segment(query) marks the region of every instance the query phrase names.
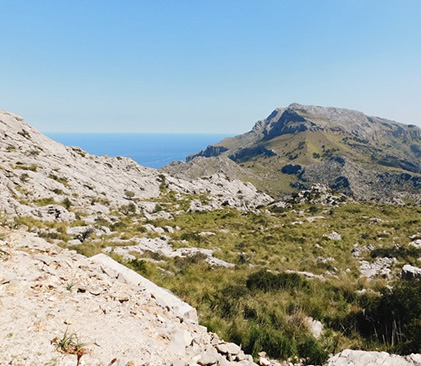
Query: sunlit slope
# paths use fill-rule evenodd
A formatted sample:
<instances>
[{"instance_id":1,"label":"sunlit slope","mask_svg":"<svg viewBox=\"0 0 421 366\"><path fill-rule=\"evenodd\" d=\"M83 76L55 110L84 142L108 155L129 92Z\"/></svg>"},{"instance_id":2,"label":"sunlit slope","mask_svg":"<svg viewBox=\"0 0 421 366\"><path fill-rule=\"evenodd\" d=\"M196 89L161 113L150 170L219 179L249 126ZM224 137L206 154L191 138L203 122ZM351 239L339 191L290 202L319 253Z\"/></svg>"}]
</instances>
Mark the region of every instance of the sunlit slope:
<instances>
[{"instance_id":1,"label":"sunlit slope","mask_svg":"<svg viewBox=\"0 0 421 366\"><path fill-rule=\"evenodd\" d=\"M360 199L382 199L385 192L395 192L399 195L408 196L421 193L421 130L414 125L406 125L380 118L367 116L360 112L337 108L326 108L293 104L286 108L276 109L269 117L256 123L252 130L242 135L226 139L196 154L189 156L187 163L178 165L172 172L183 174L193 166L203 165L205 160L209 171L222 170L228 175L250 181L260 189L277 197L300 188L306 188L313 183L324 183L332 188ZM223 156L237 165L224 164L225 170L219 165ZM211 159L219 156L219 160Z\"/></svg>"}]
</instances>

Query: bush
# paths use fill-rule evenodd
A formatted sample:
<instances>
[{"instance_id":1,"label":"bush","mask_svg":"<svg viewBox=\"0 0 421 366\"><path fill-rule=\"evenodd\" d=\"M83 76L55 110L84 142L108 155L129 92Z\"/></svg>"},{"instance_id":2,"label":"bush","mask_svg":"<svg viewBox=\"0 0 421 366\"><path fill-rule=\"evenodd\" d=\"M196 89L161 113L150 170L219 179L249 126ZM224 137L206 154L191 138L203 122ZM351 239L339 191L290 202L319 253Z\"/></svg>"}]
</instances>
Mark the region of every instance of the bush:
<instances>
[{"instance_id":1,"label":"bush","mask_svg":"<svg viewBox=\"0 0 421 366\"><path fill-rule=\"evenodd\" d=\"M302 276L298 274L294 273L286 273L274 274L265 270L261 270L248 276L246 284L248 289L252 291L256 291L260 290L266 292L281 290L287 290L292 292L295 290L309 289L309 285L308 281Z\"/></svg>"},{"instance_id":2,"label":"bush","mask_svg":"<svg viewBox=\"0 0 421 366\"><path fill-rule=\"evenodd\" d=\"M271 357L279 359L287 359L297 354L296 344L292 338L285 334L280 330L258 326L260 327L252 327L250 333L250 339L249 343L245 348L246 352L250 352L254 355L263 350Z\"/></svg>"},{"instance_id":3,"label":"bush","mask_svg":"<svg viewBox=\"0 0 421 366\"><path fill-rule=\"evenodd\" d=\"M373 258L381 257L396 258L401 258L407 261L413 258L415 259L421 257L421 249L413 247L395 247L390 248L378 248L371 251L370 256Z\"/></svg>"},{"instance_id":4,"label":"bush","mask_svg":"<svg viewBox=\"0 0 421 366\"><path fill-rule=\"evenodd\" d=\"M298 346L298 352L301 358L305 358L307 363L319 365L323 364L327 361L328 357L328 353L322 346L317 339L312 336L307 336Z\"/></svg>"},{"instance_id":5,"label":"bush","mask_svg":"<svg viewBox=\"0 0 421 366\"><path fill-rule=\"evenodd\" d=\"M207 257L204 253L198 253L193 255L182 257L177 257L174 259L174 263L176 267L179 271L183 271L186 268L194 264L200 263L205 261Z\"/></svg>"},{"instance_id":6,"label":"bush","mask_svg":"<svg viewBox=\"0 0 421 366\"><path fill-rule=\"evenodd\" d=\"M133 199L135 197L135 193L132 191L125 190L124 192L126 200L127 199Z\"/></svg>"},{"instance_id":7,"label":"bush","mask_svg":"<svg viewBox=\"0 0 421 366\"><path fill-rule=\"evenodd\" d=\"M137 272L138 272L144 275L147 275L148 272L147 267L145 261L137 259L133 259L128 262L128 266L130 267Z\"/></svg>"},{"instance_id":8,"label":"bush","mask_svg":"<svg viewBox=\"0 0 421 366\"><path fill-rule=\"evenodd\" d=\"M410 281L400 280L390 291L387 287L381 291L381 296L373 299L366 299L366 309L359 314L358 321L359 330L367 339L376 341L390 348L392 351L405 354L421 352L421 281Z\"/></svg>"},{"instance_id":9,"label":"bush","mask_svg":"<svg viewBox=\"0 0 421 366\"><path fill-rule=\"evenodd\" d=\"M126 216L130 214L135 214L136 212L136 205L132 202L131 201L128 205L124 205L120 207L120 212L124 215Z\"/></svg>"},{"instance_id":10,"label":"bush","mask_svg":"<svg viewBox=\"0 0 421 366\"><path fill-rule=\"evenodd\" d=\"M69 198L66 197L62 202L63 206L68 210L72 205L72 203Z\"/></svg>"}]
</instances>

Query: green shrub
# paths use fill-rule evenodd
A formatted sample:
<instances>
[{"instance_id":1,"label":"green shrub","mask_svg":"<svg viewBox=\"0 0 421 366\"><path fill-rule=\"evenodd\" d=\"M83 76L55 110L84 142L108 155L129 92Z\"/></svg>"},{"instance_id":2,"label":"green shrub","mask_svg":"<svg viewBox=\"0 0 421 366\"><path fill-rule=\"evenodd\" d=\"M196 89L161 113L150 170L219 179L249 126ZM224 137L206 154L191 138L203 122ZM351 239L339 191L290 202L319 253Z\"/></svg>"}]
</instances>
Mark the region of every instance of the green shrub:
<instances>
[{"instance_id":1,"label":"green shrub","mask_svg":"<svg viewBox=\"0 0 421 366\"><path fill-rule=\"evenodd\" d=\"M57 202L51 197L46 197L48 198L44 198L36 200L34 202L37 206L41 206L40 207L49 205L53 204L57 204Z\"/></svg>"},{"instance_id":2,"label":"green shrub","mask_svg":"<svg viewBox=\"0 0 421 366\"><path fill-rule=\"evenodd\" d=\"M312 336L305 335L303 340L298 344L298 353L301 357L306 359L306 363L319 365L324 364L327 360L329 355L327 351L323 347L319 341Z\"/></svg>"},{"instance_id":3,"label":"green shrub","mask_svg":"<svg viewBox=\"0 0 421 366\"><path fill-rule=\"evenodd\" d=\"M147 267L145 261L137 259L132 259L134 260L131 260L126 264L134 270L144 275L147 275L148 272Z\"/></svg>"},{"instance_id":4,"label":"green shrub","mask_svg":"<svg viewBox=\"0 0 421 366\"><path fill-rule=\"evenodd\" d=\"M247 283L247 288L252 291L258 291L260 290L266 292L281 290L293 291L296 289L308 289L309 285L308 281L302 276L298 274L294 273L286 273L274 274L265 270L261 270L248 276Z\"/></svg>"},{"instance_id":5,"label":"green shrub","mask_svg":"<svg viewBox=\"0 0 421 366\"><path fill-rule=\"evenodd\" d=\"M407 261L414 258L415 260L421 256L421 249L413 247L398 247L394 246L390 248L377 248L370 252L370 256L373 258L382 257L395 258L399 258L403 259Z\"/></svg>"},{"instance_id":6,"label":"green shrub","mask_svg":"<svg viewBox=\"0 0 421 366\"><path fill-rule=\"evenodd\" d=\"M190 256L180 257L176 257L174 261L174 263L176 267L179 271L183 271L185 268L197 263L205 261L207 257L206 255L201 253L198 253Z\"/></svg>"},{"instance_id":7,"label":"green shrub","mask_svg":"<svg viewBox=\"0 0 421 366\"><path fill-rule=\"evenodd\" d=\"M49 177L49 178L58 182L64 185L64 186L68 186L69 185L68 183L68 179L63 177L58 177L58 176L54 174L50 174Z\"/></svg>"},{"instance_id":8,"label":"green shrub","mask_svg":"<svg viewBox=\"0 0 421 366\"><path fill-rule=\"evenodd\" d=\"M126 200L127 199L133 199L135 197L135 193L132 191L125 190L124 192Z\"/></svg>"},{"instance_id":9,"label":"green shrub","mask_svg":"<svg viewBox=\"0 0 421 366\"><path fill-rule=\"evenodd\" d=\"M157 180L160 184L159 188L162 193L166 193L169 185L166 181L165 175L160 173L157 179Z\"/></svg>"},{"instance_id":10,"label":"green shrub","mask_svg":"<svg viewBox=\"0 0 421 366\"><path fill-rule=\"evenodd\" d=\"M358 323L360 332L367 338L378 342L388 347L392 351L405 354L421 352L421 281L410 281L400 280L392 289L386 288L381 291L381 296L366 300L366 307L364 311L359 314Z\"/></svg>"}]
</instances>

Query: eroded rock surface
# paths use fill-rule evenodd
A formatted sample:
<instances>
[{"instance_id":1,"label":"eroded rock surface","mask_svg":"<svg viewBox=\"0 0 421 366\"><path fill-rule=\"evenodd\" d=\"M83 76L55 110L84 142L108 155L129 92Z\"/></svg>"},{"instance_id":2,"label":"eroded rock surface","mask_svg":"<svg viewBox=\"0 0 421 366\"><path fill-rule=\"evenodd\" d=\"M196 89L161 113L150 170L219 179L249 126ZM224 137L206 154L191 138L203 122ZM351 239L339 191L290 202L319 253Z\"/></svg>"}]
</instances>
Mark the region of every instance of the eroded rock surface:
<instances>
[{"instance_id":1,"label":"eroded rock surface","mask_svg":"<svg viewBox=\"0 0 421 366\"><path fill-rule=\"evenodd\" d=\"M116 365L125 366L155 365L254 365L250 356L245 355L238 346L224 342L198 324L196 311L169 292L159 287L132 271L102 254L89 259L72 251L60 248L24 231L7 231L1 228L1 234L5 239L0 242L0 316L1 320L0 335L0 365L62 365L75 366L77 362L77 350L81 350L80 365L99 366ZM68 337L67 345L62 341Z\"/></svg>"},{"instance_id":2,"label":"eroded rock surface","mask_svg":"<svg viewBox=\"0 0 421 366\"><path fill-rule=\"evenodd\" d=\"M330 359L327 364L327 366L391 366L417 366L421 365L421 354L414 354L407 356L402 356L392 355L385 352L369 352L353 350L344 350Z\"/></svg>"},{"instance_id":3,"label":"eroded rock surface","mask_svg":"<svg viewBox=\"0 0 421 366\"><path fill-rule=\"evenodd\" d=\"M177 178L161 173L154 169L142 167L131 159L124 157L113 158L106 156L97 156L89 154L77 147L67 147L45 136L29 125L21 117L4 111L0 111L0 213L38 218L46 220L73 221L76 216L67 208L76 207L91 215L98 214L107 215L111 206L122 211L128 210L150 213L150 199L158 197L164 190L175 192L176 195L187 194L207 195L211 209L226 205L242 209L252 209L259 205L266 204L272 200L268 195L259 193L253 185L236 179L229 179L223 174L218 173L199 179L188 180ZM164 211L157 215L168 216Z\"/></svg>"}]
</instances>

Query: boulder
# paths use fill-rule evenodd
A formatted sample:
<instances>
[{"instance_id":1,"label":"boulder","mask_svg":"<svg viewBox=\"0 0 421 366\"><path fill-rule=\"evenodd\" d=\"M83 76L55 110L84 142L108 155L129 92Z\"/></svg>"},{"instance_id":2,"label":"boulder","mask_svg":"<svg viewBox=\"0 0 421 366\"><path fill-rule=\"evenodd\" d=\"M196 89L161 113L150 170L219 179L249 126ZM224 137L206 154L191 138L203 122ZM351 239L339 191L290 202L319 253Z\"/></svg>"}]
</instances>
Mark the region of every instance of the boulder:
<instances>
[{"instance_id":1,"label":"boulder","mask_svg":"<svg viewBox=\"0 0 421 366\"><path fill-rule=\"evenodd\" d=\"M421 268L407 264L405 265L404 265L402 269L401 276L403 279L410 280L417 279L421 279Z\"/></svg>"}]
</instances>

